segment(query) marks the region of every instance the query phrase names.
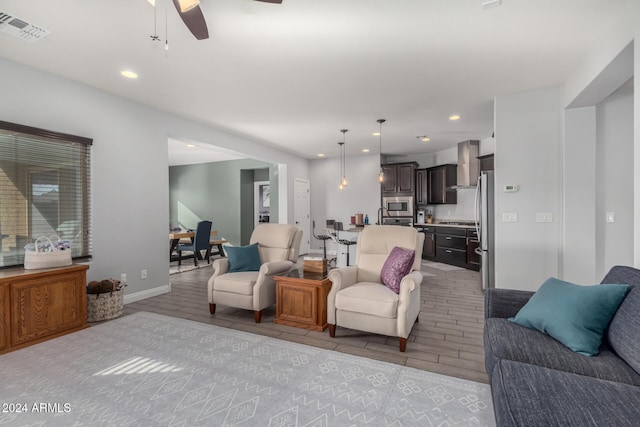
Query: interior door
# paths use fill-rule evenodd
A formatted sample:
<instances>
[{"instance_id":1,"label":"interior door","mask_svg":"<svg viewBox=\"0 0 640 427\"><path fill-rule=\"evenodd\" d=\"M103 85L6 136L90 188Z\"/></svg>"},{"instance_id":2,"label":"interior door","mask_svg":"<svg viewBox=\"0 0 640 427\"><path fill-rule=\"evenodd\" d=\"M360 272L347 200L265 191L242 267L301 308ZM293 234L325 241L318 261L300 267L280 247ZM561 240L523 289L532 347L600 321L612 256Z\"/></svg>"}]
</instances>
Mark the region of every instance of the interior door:
<instances>
[{"instance_id":1,"label":"interior door","mask_svg":"<svg viewBox=\"0 0 640 427\"><path fill-rule=\"evenodd\" d=\"M297 227L303 231L303 233L300 248L300 255L308 254L310 250L310 188L309 181L295 177L294 182L294 220Z\"/></svg>"}]
</instances>

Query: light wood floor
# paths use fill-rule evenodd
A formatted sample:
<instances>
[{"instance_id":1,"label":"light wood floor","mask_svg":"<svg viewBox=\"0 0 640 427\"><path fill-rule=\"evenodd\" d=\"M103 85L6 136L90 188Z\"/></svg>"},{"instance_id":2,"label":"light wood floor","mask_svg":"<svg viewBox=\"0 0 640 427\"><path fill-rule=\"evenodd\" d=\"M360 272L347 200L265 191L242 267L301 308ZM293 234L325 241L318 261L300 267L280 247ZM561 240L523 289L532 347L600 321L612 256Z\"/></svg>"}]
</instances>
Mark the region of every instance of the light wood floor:
<instances>
[{"instance_id":1,"label":"light wood floor","mask_svg":"<svg viewBox=\"0 0 640 427\"><path fill-rule=\"evenodd\" d=\"M275 307L265 310L260 324L255 324L252 312L218 305L215 316L209 314L207 295L207 281L213 272L209 266L169 276L172 291L167 294L125 305L125 314L141 311L148 311L296 342L318 347L408 366L424 370L486 383L488 379L484 367L483 334L483 293L481 289L479 273L462 269L447 271L423 263L422 271L426 276L421 289L422 305L419 322L415 324L408 340L406 353L399 352L398 339L337 327L335 339L330 337L328 331L317 332L272 323L275 316Z\"/></svg>"}]
</instances>

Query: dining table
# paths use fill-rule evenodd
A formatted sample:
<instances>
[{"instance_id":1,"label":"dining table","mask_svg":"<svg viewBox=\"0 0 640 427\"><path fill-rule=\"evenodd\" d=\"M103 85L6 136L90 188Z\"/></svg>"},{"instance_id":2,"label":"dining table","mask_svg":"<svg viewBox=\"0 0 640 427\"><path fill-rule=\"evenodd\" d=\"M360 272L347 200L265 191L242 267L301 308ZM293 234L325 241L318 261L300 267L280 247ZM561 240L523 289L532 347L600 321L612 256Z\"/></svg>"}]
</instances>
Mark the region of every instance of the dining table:
<instances>
[{"instance_id":1,"label":"dining table","mask_svg":"<svg viewBox=\"0 0 640 427\"><path fill-rule=\"evenodd\" d=\"M170 260L172 260L171 256L176 249L179 243L180 239L186 238L190 238L192 243L195 236L195 230L191 231L187 230L188 231L181 231L169 232L169 243L170 241L169 248ZM219 233L215 230L211 230L211 236L215 236ZM201 255L197 257L201 260Z\"/></svg>"}]
</instances>

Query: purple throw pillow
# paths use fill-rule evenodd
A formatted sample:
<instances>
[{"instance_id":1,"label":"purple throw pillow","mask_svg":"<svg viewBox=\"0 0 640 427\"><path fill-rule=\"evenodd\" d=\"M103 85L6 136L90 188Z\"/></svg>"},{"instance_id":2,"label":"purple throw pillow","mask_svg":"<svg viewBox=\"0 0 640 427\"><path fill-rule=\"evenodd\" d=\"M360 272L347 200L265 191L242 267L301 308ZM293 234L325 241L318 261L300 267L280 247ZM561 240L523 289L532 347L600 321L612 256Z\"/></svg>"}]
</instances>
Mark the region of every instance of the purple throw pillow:
<instances>
[{"instance_id":1,"label":"purple throw pillow","mask_svg":"<svg viewBox=\"0 0 640 427\"><path fill-rule=\"evenodd\" d=\"M415 251L401 248L399 247L394 247L385 262L381 271L381 282L390 289L399 295L401 281L403 277L410 273L415 259Z\"/></svg>"}]
</instances>

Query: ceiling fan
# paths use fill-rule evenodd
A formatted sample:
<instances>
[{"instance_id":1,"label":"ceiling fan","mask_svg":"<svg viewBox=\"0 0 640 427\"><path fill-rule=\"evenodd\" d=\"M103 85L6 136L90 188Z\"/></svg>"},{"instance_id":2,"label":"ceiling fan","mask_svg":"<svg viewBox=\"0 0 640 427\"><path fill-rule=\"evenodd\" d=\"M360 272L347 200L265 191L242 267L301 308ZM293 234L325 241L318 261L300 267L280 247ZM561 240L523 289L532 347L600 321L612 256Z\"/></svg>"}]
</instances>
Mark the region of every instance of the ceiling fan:
<instances>
[{"instance_id":1,"label":"ceiling fan","mask_svg":"<svg viewBox=\"0 0 640 427\"><path fill-rule=\"evenodd\" d=\"M199 6L200 0L173 0L174 5L184 23L194 36L198 40L208 39L209 37L207 25L203 14ZM269 3L281 4L283 0L254 0L257 1Z\"/></svg>"}]
</instances>

